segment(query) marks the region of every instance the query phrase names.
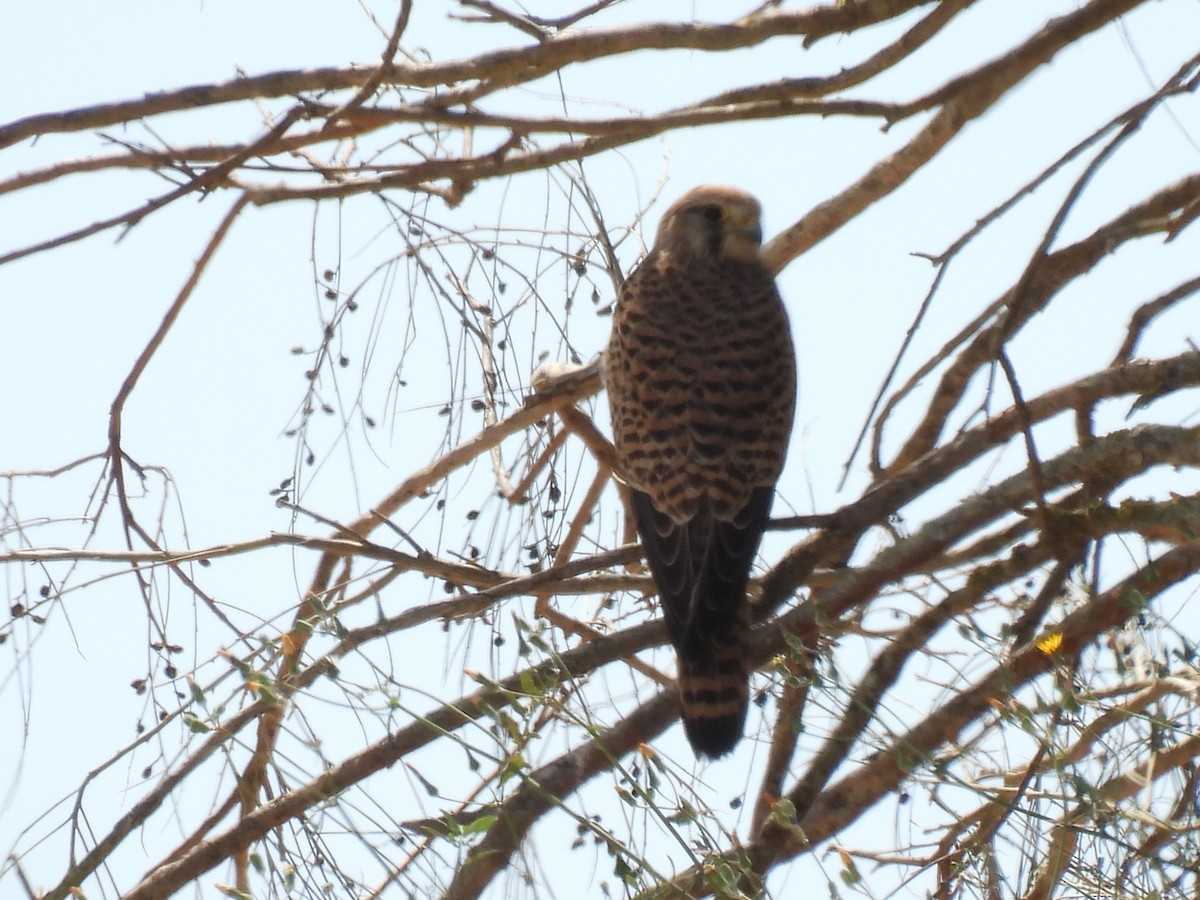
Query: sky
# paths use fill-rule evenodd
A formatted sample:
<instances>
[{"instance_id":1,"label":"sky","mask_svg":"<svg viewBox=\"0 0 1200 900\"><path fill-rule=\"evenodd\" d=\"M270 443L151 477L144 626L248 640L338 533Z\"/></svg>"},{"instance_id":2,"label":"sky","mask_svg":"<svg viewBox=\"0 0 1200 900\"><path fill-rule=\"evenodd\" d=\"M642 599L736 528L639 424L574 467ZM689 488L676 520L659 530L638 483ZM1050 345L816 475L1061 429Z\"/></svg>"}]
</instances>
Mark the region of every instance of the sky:
<instances>
[{"instance_id":1,"label":"sky","mask_svg":"<svg viewBox=\"0 0 1200 900\"><path fill-rule=\"evenodd\" d=\"M419 281L402 265L388 207L371 197L340 206L299 204L252 210L240 219L127 405L123 447L149 469L138 508L161 521L172 545L208 546L291 529L322 535L327 528L277 507L270 491L299 471L303 506L342 522L371 507L395 482L479 424L457 401L478 395L446 310L417 304ZM860 455L838 488L863 416L934 276L921 254L938 253L1070 145L1141 97L1197 49L1200 3L1167 0L1147 6L1067 52L1009 97L901 190L791 264L780 277L799 355L800 409L781 497L797 513L824 512L852 499L869 481ZM0 473L53 469L104 449L112 398L231 201L219 195L173 205L117 239L109 233L0 268ZM248 73L375 60L383 41L357 2L70 4L53 0L12 6L0 38L0 75L11 88L0 93L0 122ZM0 620L0 631L20 632L0 649L0 849L20 848L38 884L54 884L62 869L64 806L23 832L154 717L152 706L127 685L161 668L133 581L108 567L53 571L76 586L43 629ZM882 132L874 122L793 119L672 133L583 163L628 271L667 204L696 183L733 182L763 199L768 237L848 184L914 133L922 118ZM536 247L538 230L560 228L570 213L565 177L533 174L479 186L460 209L420 206L432 223L496 237L517 272L479 275L519 327L541 322L539 332L514 334L505 375L523 385L540 357L590 359L605 345L607 324L585 297L612 288L596 270L583 288L545 247L570 255L578 238ZM716 58L697 53L654 56L565 70L533 91L504 99L517 110L553 110L564 95L585 114L603 114L614 102L651 111L683 103L753 79L827 73L861 58L895 32L884 28L856 38L829 38L806 50L792 40ZM1028 395L1069 380L1113 356L1132 297L1147 298L1194 272L1195 233L1169 247L1129 247L1036 322L1012 352ZM1013 280L1079 170L1076 164L991 229L954 263L909 354L906 375ZM1200 109L1192 96L1175 103L1100 175L1062 231L1065 243L1147 191L1197 167ZM856 95L883 100L912 98L996 52L1074 2L986 0L913 60ZM163 188L145 175L72 178L0 200L0 253L136 205ZM98 464L59 476L7 479L0 547L78 545ZM237 619L282 621L311 574L311 555L278 550L220 561L203 581ZM306 448L290 435L308 386L305 373L329 312L324 270L336 270L339 290L361 289L361 312L338 332L348 377L319 381L320 396L337 411L310 424ZM408 34L435 60L525 42L518 34L448 19L454 4L418 2ZM154 600L187 645L178 665L219 678L212 656L222 637L181 587L164 578ZM169 741L98 774L89 826L102 835L115 812L141 795L143 760L159 771ZM256 110L221 108L154 123L171 140L224 140L258 131ZM446 697L470 688L463 660L500 658L484 638L460 628L427 654ZM0 178L104 147L95 134L53 136L0 151ZM415 507L404 523L448 551L490 536L458 521L439 530L433 510ZM1157 323L1142 349L1146 356L1179 353L1196 330L1186 307ZM363 730L340 733L321 750L331 758L360 746L378 725L335 691L325 701ZM456 509L476 497L490 520L503 521L483 467L448 490ZM653 16L721 19L729 7L712 1L653 5ZM0 564L8 598L36 596L42 572ZM704 770L714 797L731 797L754 780L725 770ZM556 309L578 291L561 336L537 316L538 301ZM414 808L398 819L435 813L403 772L392 778ZM600 27L647 14L648 4L627 3L593 23ZM541 860L551 886L571 884L570 866ZM101 549L122 548L110 515L93 541ZM997 461L963 491L1023 463L1015 456ZM147 857L135 846L115 859L138 875ZM640 231L619 231L656 194ZM9 530L16 514L37 526L27 537ZM662 742L685 759L677 729ZM0 869L0 894L13 891L12 872ZM147 140L141 131L106 135L109 140ZM598 527L614 535L619 524L609 511ZM444 597L436 585L405 603ZM914 504L913 521L942 503ZM181 818L205 797L184 796ZM386 28L394 14L390 4L376 8ZM567 486L568 506L587 482ZM455 402L449 427L439 411ZM526 285L537 271L537 301ZM210 776L228 788L228 771Z\"/></svg>"}]
</instances>

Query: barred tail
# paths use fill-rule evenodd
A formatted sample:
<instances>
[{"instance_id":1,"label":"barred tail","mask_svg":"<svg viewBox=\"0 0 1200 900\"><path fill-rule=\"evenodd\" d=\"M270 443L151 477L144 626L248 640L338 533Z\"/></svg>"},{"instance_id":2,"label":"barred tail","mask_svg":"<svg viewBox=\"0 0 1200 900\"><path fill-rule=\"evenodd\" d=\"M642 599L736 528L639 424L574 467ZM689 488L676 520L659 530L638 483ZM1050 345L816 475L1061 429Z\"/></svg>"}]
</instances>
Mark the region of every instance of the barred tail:
<instances>
[{"instance_id":1,"label":"barred tail","mask_svg":"<svg viewBox=\"0 0 1200 900\"><path fill-rule=\"evenodd\" d=\"M748 708L749 675L746 664L744 622L743 616L737 616L735 629L744 633L723 635L719 644L693 640L679 652L679 686L684 727L689 742L698 755L715 758L730 752L742 737Z\"/></svg>"}]
</instances>

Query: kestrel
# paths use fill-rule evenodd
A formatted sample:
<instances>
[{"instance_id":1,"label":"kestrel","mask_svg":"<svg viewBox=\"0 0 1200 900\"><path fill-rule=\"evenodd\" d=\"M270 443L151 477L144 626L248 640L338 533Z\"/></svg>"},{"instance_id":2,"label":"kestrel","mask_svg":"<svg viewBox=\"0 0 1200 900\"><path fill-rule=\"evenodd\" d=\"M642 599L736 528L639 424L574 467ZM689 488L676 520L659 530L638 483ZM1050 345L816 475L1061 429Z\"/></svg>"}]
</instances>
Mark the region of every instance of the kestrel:
<instances>
[{"instance_id":1,"label":"kestrel","mask_svg":"<svg viewBox=\"0 0 1200 900\"><path fill-rule=\"evenodd\" d=\"M652 250L625 282L619 294L604 368L620 475L629 487L637 525L677 657L682 716L687 737L697 755L715 757L728 753L741 738L748 704L749 670L746 645L750 628L746 590L750 571L769 516L776 483L784 463L794 415L796 383L795 360L787 316L772 275L761 258L760 203L750 195L732 187L706 186L692 189L666 211Z\"/></svg>"}]
</instances>

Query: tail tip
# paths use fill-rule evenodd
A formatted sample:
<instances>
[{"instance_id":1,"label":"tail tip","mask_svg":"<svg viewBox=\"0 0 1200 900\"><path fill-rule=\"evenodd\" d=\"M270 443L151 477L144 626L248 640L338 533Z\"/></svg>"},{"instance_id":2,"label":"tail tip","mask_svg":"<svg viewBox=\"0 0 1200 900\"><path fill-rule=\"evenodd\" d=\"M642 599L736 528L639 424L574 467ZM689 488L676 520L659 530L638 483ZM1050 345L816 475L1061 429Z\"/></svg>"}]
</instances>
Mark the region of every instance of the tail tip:
<instances>
[{"instance_id":1,"label":"tail tip","mask_svg":"<svg viewBox=\"0 0 1200 900\"><path fill-rule=\"evenodd\" d=\"M725 755L732 751L742 738L745 718L743 710L742 714L735 714L716 717L696 717L684 719L685 734L691 746L698 757L716 759Z\"/></svg>"}]
</instances>

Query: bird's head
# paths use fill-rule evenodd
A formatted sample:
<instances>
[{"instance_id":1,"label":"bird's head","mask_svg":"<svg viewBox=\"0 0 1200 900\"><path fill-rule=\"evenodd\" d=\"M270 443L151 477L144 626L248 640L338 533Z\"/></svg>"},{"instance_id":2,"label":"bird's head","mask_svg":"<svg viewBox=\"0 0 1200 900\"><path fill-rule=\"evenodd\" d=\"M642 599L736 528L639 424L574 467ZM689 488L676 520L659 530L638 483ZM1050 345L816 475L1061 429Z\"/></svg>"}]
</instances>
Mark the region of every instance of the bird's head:
<instances>
[{"instance_id":1,"label":"bird's head","mask_svg":"<svg viewBox=\"0 0 1200 900\"><path fill-rule=\"evenodd\" d=\"M760 260L761 237L761 206L753 196L737 188L714 185L696 187L684 195L671 206L664 215L657 232L654 251L685 259L697 260L750 262Z\"/></svg>"}]
</instances>

